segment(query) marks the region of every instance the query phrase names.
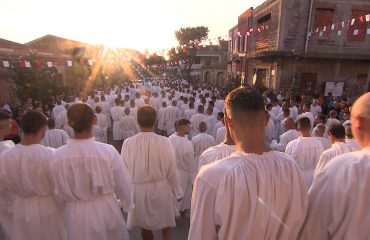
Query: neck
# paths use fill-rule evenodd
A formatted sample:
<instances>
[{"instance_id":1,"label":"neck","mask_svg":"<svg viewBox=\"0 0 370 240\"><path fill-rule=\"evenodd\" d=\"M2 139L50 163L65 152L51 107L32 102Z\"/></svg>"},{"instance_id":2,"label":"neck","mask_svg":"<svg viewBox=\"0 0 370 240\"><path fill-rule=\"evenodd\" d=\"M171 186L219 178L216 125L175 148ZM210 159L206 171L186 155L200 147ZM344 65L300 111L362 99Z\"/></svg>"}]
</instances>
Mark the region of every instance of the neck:
<instances>
[{"instance_id":1,"label":"neck","mask_svg":"<svg viewBox=\"0 0 370 240\"><path fill-rule=\"evenodd\" d=\"M186 134L184 132L180 131L176 132L176 135L180 137L185 137Z\"/></svg>"},{"instance_id":2,"label":"neck","mask_svg":"<svg viewBox=\"0 0 370 240\"><path fill-rule=\"evenodd\" d=\"M140 128L141 132L153 132L153 128L146 128L142 127Z\"/></svg>"},{"instance_id":3,"label":"neck","mask_svg":"<svg viewBox=\"0 0 370 240\"><path fill-rule=\"evenodd\" d=\"M271 149L266 146L265 141L264 132L259 129L247 129L249 130L238 131L239 133L237 136L235 133L235 142L238 151L242 151L246 153L259 154L270 151ZM249 137L251 136L255 136L253 138Z\"/></svg>"},{"instance_id":4,"label":"neck","mask_svg":"<svg viewBox=\"0 0 370 240\"><path fill-rule=\"evenodd\" d=\"M300 131L301 136L304 137L311 137L311 132L307 130L308 131Z\"/></svg>"},{"instance_id":5,"label":"neck","mask_svg":"<svg viewBox=\"0 0 370 240\"><path fill-rule=\"evenodd\" d=\"M39 144L41 140L37 135L24 135L24 136L21 142L22 145L26 145Z\"/></svg>"},{"instance_id":6,"label":"neck","mask_svg":"<svg viewBox=\"0 0 370 240\"><path fill-rule=\"evenodd\" d=\"M222 142L226 145L235 145L234 141L231 139L231 137L226 136L224 141Z\"/></svg>"},{"instance_id":7,"label":"neck","mask_svg":"<svg viewBox=\"0 0 370 240\"><path fill-rule=\"evenodd\" d=\"M345 142L345 141L344 137L343 139L334 139L334 142L332 143L336 143Z\"/></svg>"},{"instance_id":8,"label":"neck","mask_svg":"<svg viewBox=\"0 0 370 240\"><path fill-rule=\"evenodd\" d=\"M92 130L90 130L88 131L79 133L75 133L74 139L85 139L92 138L93 136Z\"/></svg>"}]
</instances>

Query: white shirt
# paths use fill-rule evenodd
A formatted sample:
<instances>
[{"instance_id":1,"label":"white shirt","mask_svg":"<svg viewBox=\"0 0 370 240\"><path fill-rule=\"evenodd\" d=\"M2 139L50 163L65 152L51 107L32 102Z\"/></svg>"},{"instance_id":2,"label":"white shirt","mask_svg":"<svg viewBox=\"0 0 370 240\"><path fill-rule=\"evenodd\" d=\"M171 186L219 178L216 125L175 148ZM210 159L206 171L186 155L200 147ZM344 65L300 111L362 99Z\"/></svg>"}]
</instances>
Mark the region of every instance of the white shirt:
<instances>
[{"instance_id":1,"label":"white shirt","mask_svg":"<svg viewBox=\"0 0 370 240\"><path fill-rule=\"evenodd\" d=\"M209 129L210 124L209 124L207 116L203 114L199 113L194 115L190 118L190 120L194 134L195 135L199 133L199 125L201 122L205 122L207 126L207 129Z\"/></svg>"},{"instance_id":2,"label":"white shirt","mask_svg":"<svg viewBox=\"0 0 370 240\"><path fill-rule=\"evenodd\" d=\"M312 104L310 108L310 112L312 113L313 117L315 117L322 112L322 110L321 106L317 105L315 106Z\"/></svg>"},{"instance_id":3,"label":"white shirt","mask_svg":"<svg viewBox=\"0 0 370 240\"><path fill-rule=\"evenodd\" d=\"M70 139L66 145L56 150L53 157L52 170L54 189L54 195L58 200L62 201L66 204L65 213L65 221L68 225L67 229L69 238L87 240L96 238L107 240L129 239L125 221L120 210L119 205L115 196L117 195L120 200L120 204L124 211L127 212L134 208L132 198L132 186L127 169L120 158L119 154L113 146L95 141L93 137L89 139Z\"/></svg>"},{"instance_id":4,"label":"white shirt","mask_svg":"<svg viewBox=\"0 0 370 240\"><path fill-rule=\"evenodd\" d=\"M194 109L189 109L185 110L184 114L184 118L188 120L190 120L192 116L196 114L196 110Z\"/></svg>"},{"instance_id":5,"label":"white shirt","mask_svg":"<svg viewBox=\"0 0 370 240\"><path fill-rule=\"evenodd\" d=\"M226 132L227 134L226 128L227 127L223 126L219 128L218 127L216 135L216 139L215 139L218 144L224 141L225 140Z\"/></svg>"},{"instance_id":6,"label":"white shirt","mask_svg":"<svg viewBox=\"0 0 370 240\"><path fill-rule=\"evenodd\" d=\"M200 155L199 160L199 169L203 166L211 163L221 159L225 158L229 156L234 152L236 151L236 146L234 145L229 145L222 143L221 143L217 145L209 148L207 149Z\"/></svg>"},{"instance_id":7,"label":"white shirt","mask_svg":"<svg viewBox=\"0 0 370 240\"><path fill-rule=\"evenodd\" d=\"M341 155L345 153L357 151L358 149L354 146L345 142L339 142L335 143L328 149L324 151L321 155L318 163L315 169L314 175L316 176L319 172L321 172L324 168L331 160L337 156Z\"/></svg>"},{"instance_id":8,"label":"white shirt","mask_svg":"<svg viewBox=\"0 0 370 240\"><path fill-rule=\"evenodd\" d=\"M271 146L272 148L277 150L281 152L285 152L285 149L288 144L289 143L294 140L298 138L299 138L300 135L298 131L294 129L291 129L289 130L280 136L280 140L279 144L272 144Z\"/></svg>"},{"instance_id":9,"label":"white shirt","mask_svg":"<svg viewBox=\"0 0 370 240\"><path fill-rule=\"evenodd\" d=\"M195 158L197 162L197 166L199 163L199 156L207 149L212 146L216 145L216 142L212 136L206 133L199 133L199 134L193 137L191 141L193 143L195 155Z\"/></svg>"},{"instance_id":10,"label":"white shirt","mask_svg":"<svg viewBox=\"0 0 370 240\"><path fill-rule=\"evenodd\" d=\"M304 112L306 113L301 113L301 114L297 116L296 121L297 121L302 118L305 117L309 119L310 121L311 129L313 129L314 125L314 117L312 113L310 112Z\"/></svg>"},{"instance_id":11,"label":"white shirt","mask_svg":"<svg viewBox=\"0 0 370 240\"><path fill-rule=\"evenodd\" d=\"M48 147L55 148L55 149L60 147L66 144L68 139L70 138L66 132L64 130L60 129L51 129L46 131L44 136L40 143L42 145Z\"/></svg>"},{"instance_id":12,"label":"white shirt","mask_svg":"<svg viewBox=\"0 0 370 240\"><path fill-rule=\"evenodd\" d=\"M122 132L123 139L126 139L137 134L139 132L139 128L136 121L134 117L128 115L124 115L120 120L120 125Z\"/></svg>"},{"instance_id":13,"label":"white shirt","mask_svg":"<svg viewBox=\"0 0 370 240\"><path fill-rule=\"evenodd\" d=\"M314 137L300 137L292 141L287 145L285 152L292 156L295 160L302 171L308 188L309 188L312 182L314 171L319 160L321 154L324 150L321 142Z\"/></svg>"},{"instance_id":14,"label":"white shirt","mask_svg":"<svg viewBox=\"0 0 370 240\"><path fill-rule=\"evenodd\" d=\"M331 160L327 166L316 176L309 192L309 204L305 222L300 235L300 239L306 240L313 239L368 239L370 235L370 220L369 215L370 197L370 148L368 147L360 151L343 154Z\"/></svg>"},{"instance_id":15,"label":"white shirt","mask_svg":"<svg viewBox=\"0 0 370 240\"><path fill-rule=\"evenodd\" d=\"M295 106L294 106L290 108L290 114L293 119L296 120L296 119L298 115L298 108Z\"/></svg>"},{"instance_id":16,"label":"white shirt","mask_svg":"<svg viewBox=\"0 0 370 240\"><path fill-rule=\"evenodd\" d=\"M188 239L194 240L203 239L265 239L269 238L290 239L296 239L305 216L307 206L306 187L299 169L292 158L284 153L270 151L261 155L241 153L237 152L224 159L202 167L195 181L193 193L189 235Z\"/></svg>"},{"instance_id":17,"label":"white shirt","mask_svg":"<svg viewBox=\"0 0 370 240\"><path fill-rule=\"evenodd\" d=\"M322 143L324 150L326 150L330 148L332 144L331 143L329 139L325 137L314 137L317 139Z\"/></svg>"}]
</instances>

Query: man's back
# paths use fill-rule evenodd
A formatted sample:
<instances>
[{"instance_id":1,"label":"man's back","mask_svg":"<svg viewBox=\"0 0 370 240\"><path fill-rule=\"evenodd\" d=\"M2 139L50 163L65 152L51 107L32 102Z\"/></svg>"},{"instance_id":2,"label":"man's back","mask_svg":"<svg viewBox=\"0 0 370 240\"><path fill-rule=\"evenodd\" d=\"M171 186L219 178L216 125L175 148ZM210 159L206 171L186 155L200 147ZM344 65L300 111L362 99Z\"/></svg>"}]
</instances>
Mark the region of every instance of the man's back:
<instances>
[{"instance_id":1,"label":"man's back","mask_svg":"<svg viewBox=\"0 0 370 240\"><path fill-rule=\"evenodd\" d=\"M196 179L193 192L191 218L191 226L188 239L296 239L306 213L307 204L306 189L304 181L297 166L291 157L283 153L271 151L260 155L255 154L235 153L227 158L208 165L202 168Z\"/></svg>"},{"instance_id":2,"label":"man's back","mask_svg":"<svg viewBox=\"0 0 370 240\"><path fill-rule=\"evenodd\" d=\"M51 129L46 131L43 139L42 139L40 144L45 146L47 147L58 148L66 144L69 137L67 133L64 130L60 129Z\"/></svg>"}]
</instances>

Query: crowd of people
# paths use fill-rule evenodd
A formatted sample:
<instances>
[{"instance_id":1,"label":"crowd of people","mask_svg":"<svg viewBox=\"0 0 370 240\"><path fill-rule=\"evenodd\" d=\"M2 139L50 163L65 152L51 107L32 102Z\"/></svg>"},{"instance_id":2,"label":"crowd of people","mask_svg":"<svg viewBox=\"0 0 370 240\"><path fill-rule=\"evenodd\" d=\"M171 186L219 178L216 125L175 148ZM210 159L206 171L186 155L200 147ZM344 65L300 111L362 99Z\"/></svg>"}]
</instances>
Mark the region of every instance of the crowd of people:
<instances>
[{"instance_id":1,"label":"crowd of people","mask_svg":"<svg viewBox=\"0 0 370 240\"><path fill-rule=\"evenodd\" d=\"M353 103L344 97L322 96L291 96L271 91L262 93L251 87L241 87L229 92L203 85L197 86L186 81L167 78L151 78L139 83L127 83L104 90L92 90L90 95L55 96L49 104L35 103L30 98L18 111L6 104L2 104L0 114L0 217L2 235L6 240L41 239L74 239L78 240L105 239L129 239L128 231L140 228L143 239L153 239L153 230L161 230L164 240L171 240L171 228L176 227L176 218L190 218L189 239L369 239L370 169L370 93L365 94Z\"/></svg>"}]
</instances>

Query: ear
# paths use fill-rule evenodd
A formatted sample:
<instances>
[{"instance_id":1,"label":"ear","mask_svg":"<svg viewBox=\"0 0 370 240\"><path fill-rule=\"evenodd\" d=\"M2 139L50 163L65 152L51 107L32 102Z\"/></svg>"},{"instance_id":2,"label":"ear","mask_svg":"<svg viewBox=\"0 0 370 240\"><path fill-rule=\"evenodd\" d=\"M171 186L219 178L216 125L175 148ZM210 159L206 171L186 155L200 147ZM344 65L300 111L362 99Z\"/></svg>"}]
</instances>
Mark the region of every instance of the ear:
<instances>
[{"instance_id":1,"label":"ear","mask_svg":"<svg viewBox=\"0 0 370 240\"><path fill-rule=\"evenodd\" d=\"M266 111L265 113L265 128L267 126L270 118L270 116Z\"/></svg>"}]
</instances>

